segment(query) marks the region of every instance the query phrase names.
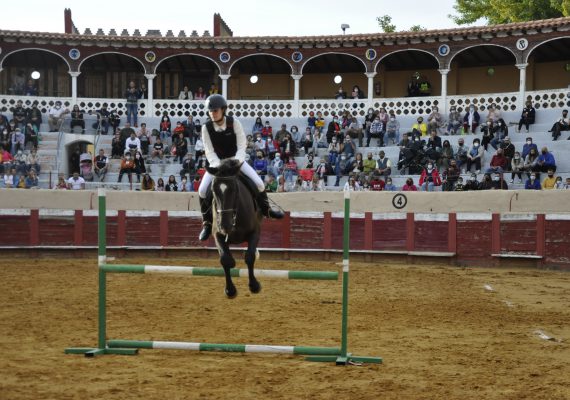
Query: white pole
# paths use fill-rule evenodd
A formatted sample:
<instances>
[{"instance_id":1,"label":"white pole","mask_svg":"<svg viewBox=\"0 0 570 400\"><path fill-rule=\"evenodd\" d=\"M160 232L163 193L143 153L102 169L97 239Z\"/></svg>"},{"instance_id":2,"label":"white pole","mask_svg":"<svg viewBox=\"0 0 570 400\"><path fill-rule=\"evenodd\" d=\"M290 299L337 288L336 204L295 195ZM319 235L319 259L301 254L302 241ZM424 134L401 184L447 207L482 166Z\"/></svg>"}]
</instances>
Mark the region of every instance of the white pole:
<instances>
[{"instance_id":1,"label":"white pole","mask_svg":"<svg viewBox=\"0 0 570 400\"><path fill-rule=\"evenodd\" d=\"M439 109L440 114L445 115L447 115L447 90L448 74L450 70L451 69L439 69L438 71L440 72L441 76L441 98L440 102Z\"/></svg>"},{"instance_id":2,"label":"white pole","mask_svg":"<svg viewBox=\"0 0 570 400\"><path fill-rule=\"evenodd\" d=\"M524 107L525 103L526 81L526 69L528 65L528 63L524 63L520 64L516 64L516 66L519 70L519 94L517 103L517 107L521 112Z\"/></svg>"}]
</instances>

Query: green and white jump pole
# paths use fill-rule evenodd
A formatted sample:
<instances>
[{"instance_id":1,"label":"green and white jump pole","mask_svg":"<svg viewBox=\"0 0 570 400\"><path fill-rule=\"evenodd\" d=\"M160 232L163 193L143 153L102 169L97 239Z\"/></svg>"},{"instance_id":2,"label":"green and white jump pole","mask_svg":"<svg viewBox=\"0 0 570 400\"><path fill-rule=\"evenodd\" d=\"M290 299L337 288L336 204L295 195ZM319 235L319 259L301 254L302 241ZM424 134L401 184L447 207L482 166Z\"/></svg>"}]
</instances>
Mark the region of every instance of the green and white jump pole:
<instances>
[{"instance_id":1,"label":"green and white jump pole","mask_svg":"<svg viewBox=\"0 0 570 400\"><path fill-rule=\"evenodd\" d=\"M345 365L353 363L381 363L382 359L378 357L362 357L354 356L347 351L348 333L348 292L350 193L345 191L344 235L342 305L341 347L289 346L238 344L223 344L165 341L108 340L106 339L106 273L117 273L168 274L191 276L224 276L224 270L219 268L143 265L117 264L107 264L106 249L106 195L104 189L99 189L98 194L99 203L98 224L99 307L98 316L98 343L96 348L69 348L65 349L65 354L83 354L87 357L108 354L131 355L137 354L138 349L168 349L202 351L260 353L292 354L307 355L307 361L317 361L336 362L337 365ZM338 273L329 271L256 270L256 276L261 277L304 280L338 280ZM230 274L234 277L248 277L247 269L232 269Z\"/></svg>"}]
</instances>

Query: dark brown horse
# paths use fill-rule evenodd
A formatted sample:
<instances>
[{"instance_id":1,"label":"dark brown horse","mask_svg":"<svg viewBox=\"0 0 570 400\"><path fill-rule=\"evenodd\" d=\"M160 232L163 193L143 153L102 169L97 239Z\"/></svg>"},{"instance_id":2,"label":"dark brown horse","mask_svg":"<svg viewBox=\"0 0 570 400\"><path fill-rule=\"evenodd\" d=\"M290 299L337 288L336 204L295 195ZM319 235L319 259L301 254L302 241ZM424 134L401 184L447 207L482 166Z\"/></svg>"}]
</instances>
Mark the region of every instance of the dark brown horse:
<instances>
[{"instance_id":1,"label":"dark brown horse","mask_svg":"<svg viewBox=\"0 0 570 400\"><path fill-rule=\"evenodd\" d=\"M226 281L225 293L228 298L234 298L237 294L237 290L232 281L230 270L235 267L235 261L230 251L229 245L247 242L247 249L245 253L245 262L248 268L249 282L249 288L252 293L257 293L261 290L261 286L254 275L254 264L258 255L257 248L260 237L262 214L250 189L244 184L239 176L241 163L234 159L222 160L221 165L217 168L206 168L213 177L211 189L213 193L213 233L220 258L220 263L224 269Z\"/></svg>"}]
</instances>

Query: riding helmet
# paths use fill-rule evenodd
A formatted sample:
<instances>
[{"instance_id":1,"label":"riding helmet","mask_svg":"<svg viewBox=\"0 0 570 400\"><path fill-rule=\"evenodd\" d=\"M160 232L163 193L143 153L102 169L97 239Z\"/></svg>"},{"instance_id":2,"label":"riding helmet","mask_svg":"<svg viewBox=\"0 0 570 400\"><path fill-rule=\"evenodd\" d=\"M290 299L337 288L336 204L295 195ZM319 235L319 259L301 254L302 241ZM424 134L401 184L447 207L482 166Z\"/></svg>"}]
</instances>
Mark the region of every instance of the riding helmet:
<instances>
[{"instance_id":1,"label":"riding helmet","mask_svg":"<svg viewBox=\"0 0 570 400\"><path fill-rule=\"evenodd\" d=\"M221 109L225 110L227 107L227 102L225 98L221 95L217 94L213 94L208 97L205 102L206 109L210 111L217 109Z\"/></svg>"}]
</instances>

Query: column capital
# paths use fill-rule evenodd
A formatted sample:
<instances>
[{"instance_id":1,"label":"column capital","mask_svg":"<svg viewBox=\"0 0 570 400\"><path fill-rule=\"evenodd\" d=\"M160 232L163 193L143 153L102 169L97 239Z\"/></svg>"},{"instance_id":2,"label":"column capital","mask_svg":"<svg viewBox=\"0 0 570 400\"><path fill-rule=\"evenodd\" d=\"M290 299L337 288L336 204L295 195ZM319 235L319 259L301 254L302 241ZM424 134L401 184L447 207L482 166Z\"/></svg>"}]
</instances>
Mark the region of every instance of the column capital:
<instances>
[{"instance_id":1,"label":"column capital","mask_svg":"<svg viewBox=\"0 0 570 400\"><path fill-rule=\"evenodd\" d=\"M526 68L528 65L528 63L523 63L519 64L515 64L516 67L520 70L526 69Z\"/></svg>"},{"instance_id":2,"label":"column capital","mask_svg":"<svg viewBox=\"0 0 570 400\"><path fill-rule=\"evenodd\" d=\"M145 77L149 80L153 80L156 76L156 74L144 74Z\"/></svg>"},{"instance_id":3,"label":"column capital","mask_svg":"<svg viewBox=\"0 0 570 400\"><path fill-rule=\"evenodd\" d=\"M441 75L447 75L450 71L450 69L448 68L444 69L438 69L438 71L439 71Z\"/></svg>"},{"instance_id":4,"label":"column capital","mask_svg":"<svg viewBox=\"0 0 570 400\"><path fill-rule=\"evenodd\" d=\"M377 72L367 72L364 74L368 77L366 78L374 78L377 74Z\"/></svg>"},{"instance_id":5,"label":"column capital","mask_svg":"<svg viewBox=\"0 0 570 400\"><path fill-rule=\"evenodd\" d=\"M300 80L303 76L302 74L293 74L291 75L292 79L296 80Z\"/></svg>"},{"instance_id":6,"label":"column capital","mask_svg":"<svg viewBox=\"0 0 570 400\"><path fill-rule=\"evenodd\" d=\"M79 72L72 71L68 72L71 77L77 77L82 73L80 72Z\"/></svg>"},{"instance_id":7,"label":"column capital","mask_svg":"<svg viewBox=\"0 0 570 400\"><path fill-rule=\"evenodd\" d=\"M228 80L231 76L230 74L221 74L219 75L218 75L220 79L224 80Z\"/></svg>"}]
</instances>

